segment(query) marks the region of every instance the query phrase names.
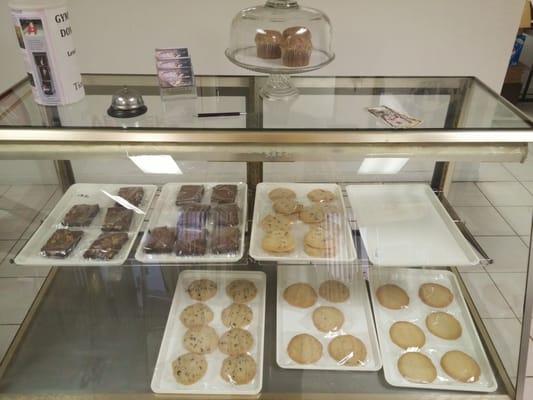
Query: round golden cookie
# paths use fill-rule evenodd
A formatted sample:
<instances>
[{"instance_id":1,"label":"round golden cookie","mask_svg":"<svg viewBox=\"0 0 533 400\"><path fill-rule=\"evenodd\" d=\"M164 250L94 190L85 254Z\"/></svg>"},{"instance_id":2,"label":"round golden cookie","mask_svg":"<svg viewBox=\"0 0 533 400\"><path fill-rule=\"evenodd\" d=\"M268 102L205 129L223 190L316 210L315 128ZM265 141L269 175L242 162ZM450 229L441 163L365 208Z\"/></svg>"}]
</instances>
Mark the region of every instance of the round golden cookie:
<instances>
[{"instance_id":1,"label":"round golden cookie","mask_svg":"<svg viewBox=\"0 0 533 400\"><path fill-rule=\"evenodd\" d=\"M376 291L376 296L379 302L383 307L396 310L400 309L407 308L409 304L409 297L405 291L397 285L391 284L386 284L379 287Z\"/></svg>"},{"instance_id":2,"label":"round golden cookie","mask_svg":"<svg viewBox=\"0 0 533 400\"><path fill-rule=\"evenodd\" d=\"M313 202L322 202L326 203L334 201L336 197L334 193L333 192L322 189L314 189L307 194L308 199L312 201Z\"/></svg>"},{"instance_id":3,"label":"round golden cookie","mask_svg":"<svg viewBox=\"0 0 533 400\"><path fill-rule=\"evenodd\" d=\"M296 197L296 193L290 189L286 188L283 188L279 187L281 188L276 188L272 190L268 193L268 196L271 201L274 201L285 198L288 199L295 199Z\"/></svg>"},{"instance_id":4,"label":"round golden cookie","mask_svg":"<svg viewBox=\"0 0 533 400\"><path fill-rule=\"evenodd\" d=\"M426 317L426 325L429 331L436 336L448 340L456 340L461 336L462 332L462 328L459 322L455 317L450 314L443 312L433 312Z\"/></svg>"},{"instance_id":5,"label":"round golden cookie","mask_svg":"<svg viewBox=\"0 0 533 400\"><path fill-rule=\"evenodd\" d=\"M367 351L363 342L359 339L351 335L342 335L334 338L328 345L328 351L330 355L339 365L348 366L357 366L361 365L365 362L367 355Z\"/></svg>"},{"instance_id":6,"label":"round golden cookie","mask_svg":"<svg viewBox=\"0 0 533 400\"><path fill-rule=\"evenodd\" d=\"M418 293L421 300L426 304L432 307L441 308L448 306L453 301L454 297L451 291L446 287L439 284L433 283L426 283L421 285Z\"/></svg>"},{"instance_id":7,"label":"round golden cookie","mask_svg":"<svg viewBox=\"0 0 533 400\"><path fill-rule=\"evenodd\" d=\"M296 245L295 239L290 231L281 231L273 231L265 235L262 241L262 248L268 252L277 253L282 253L291 252L295 249Z\"/></svg>"},{"instance_id":8,"label":"round golden cookie","mask_svg":"<svg viewBox=\"0 0 533 400\"><path fill-rule=\"evenodd\" d=\"M209 279L200 279L194 281L188 286L187 291L190 297L195 300L200 301L206 301L215 296L217 292L217 284Z\"/></svg>"},{"instance_id":9,"label":"round golden cookie","mask_svg":"<svg viewBox=\"0 0 533 400\"><path fill-rule=\"evenodd\" d=\"M248 326L251 322L253 318L253 311L248 305L235 303L223 309L221 317L223 323L226 327L233 328L242 328Z\"/></svg>"},{"instance_id":10,"label":"round golden cookie","mask_svg":"<svg viewBox=\"0 0 533 400\"><path fill-rule=\"evenodd\" d=\"M421 328L414 324L410 322L404 321L398 321L393 324L388 332L393 343L406 350L413 349L419 349L424 346L426 340L425 335Z\"/></svg>"},{"instance_id":11,"label":"round golden cookie","mask_svg":"<svg viewBox=\"0 0 533 400\"><path fill-rule=\"evenodd\" d=\"M211 309L206 305L202 303L196 303L186 307L180 314L180 319L183 324L184 325L189 328L192 327L201 326L209 324L213 319L214 315Z\"/></svg>"},{"instance_id":12,"label":"round golden cookie","mask_svg":"<svg viewBox=\"0 0 533 400\"><path fill-rule=\"evenodd\" d=\"M257 288L253 282L245 279L237 279L228 284L226 288L226 294L236 303L243 304L251 302L255 298L257 294Z\"/></svg>"},{"instance_id":13,"label":"round golden cookie","mask_svg":"<svg viewBox=\"0 0 533 400\"><path fill-rule=\"evenodd\" d=\"M311 206L305 207L300 211L299 216L300 220L307 224L316 224L324 221L325 217L324 211L320 207L315 205L316 206Z\"/></svg>"},{"instance_id":14,"label":"round golden cookie","mask_svg":"<svg viewBox=\"0 0 533 400\"><path fill-rule=\"evenodd\" d=\"M248 331L244 329L238 328L233 328L228 331L224 333L221 337L219 341L219 348L221 352L228 355L233 356L246 353L253 347L254 341L252 334Z\"/></svg>"},{"instance_id":15,"label":"round golden cookie","mask_svg":"<svg viewBox=\"0 0 533 400\"><path fill-rule=\"evenodd\" d=\"M270 214L263 218L261 222L261 226L264 231L268 233L275 231L287 231L291 228L292 220L288 216L280 214Z\"/></svg>"},{"instance_id":16,"label":"round golden cookie","mask_svg":"<svg viewBox=\"0 0 533 400\"><path fill-rule=\"evenodd\" d=\"M403 377L408 380L415 383L431 383L436 379L437 375L436 369L430 358L423 354L418 352L406 352L398 359L398 370Z\"/></svg>"},{"instance_id":17,"label":"round golden cookie","mask_svg":"<svg viewBox=\"0 0 533 400\"><path fill-rule=\"evenodd\" d=\"M322 356L322 344L317 339L310 335L306 334L300 334L293 337L288 344L287 351L290 358L298 364L311 364L317 362Z\"/></svg>"},{"instance_id":18,"label":"round golden cookie","mask_svg":"<svg viewBox=\"0 0 533 400\"><path fill-rule=\"evenodd\" d=\"M308 308L312 306L316 303L317 299L317 295L313 287L306 283L296 283L289 286L284 290L283 294L283 298L291 305L295 307L302 308Z\"/></svg>"},{"instance_id":19,"label":"round golden cookie","mask_svg":"<svg viewBox=\"0 0 533 400\"><path fill-rule=\"evenodd\" d=\"M256 374L256 364L254 359L249 355L243 354L241 355L228 357L223 361L220 374L225 381L236 385L241 385L249 383L253 380Z\"/></svg>"},{"instance_id":20,"label":"round golden cookie","mask_svg":"<svg viewBox=\"0 0 533 400\"><path fill-rule=\"evenodd\" d=\"M304 249L305 253L311 257L324 258L331 258L335 257L336 253L336 249L334 247L330 248L315 248L306 244L304 244Z\"/></svg>"},{"instance_id":21,"label":"round golden cookie","mask_svg":"<svg viewBox=\"0 0 533 400\"><path fill-rule=\"evenodd\" d=\"M481 372L479 365L472 357L461 351L450 351L445 353L440 362L442 368L449 376L458 381L466 383L473 383L479 380Z\"/></svg>"},{"instance_id":22,"label":"round golden cookie","mask_svg":"<svg viewBox=\"0 0 533 400\"><path fill-rule=\"evenodd\" d=\"M312 318L314 324L317 329L322 332L331 332L338 331L342 326L345 320L342 312L338 308L326 306L322 306L317 308L313 311Z\"/></svg>"},{"instance_id":23,"label":"round golden cookie","mask_svg":"<svg viewBox=\"0 0 533 400\"><path fill-rule=\"evenodd\" d=\"M172 362L172 368L174 377L178 383L185 385L191 385L202 379L207 370L208 364L205 356L198 354L188 353L180 356Z\"/></svg>"},{"instance_id":24,"label":"round golden cookie","mask_svg":"<svg viewBox=\"0 0 533 400\"><path fill-rule=\"evenodd\" d=\"M218 337L216 331L212 327L206 326L198 327L189 328L185 334L183 338L183 343L185 348L189 351L193 353L200 354L207 354L213 352L217 348L218 342Z\"/></svg>"},{"instance_id":25,"label":"round golden cookie","mask_svg":"<svg viewBox=\"0 0 533 400\"><path fill-rule=\"evenodd\" d=\"M311 247L319 249L326 249L335 247L337 237L336 232L330 231L320 226L316 226L309 229L309 230L304 237L304 243Z\"/></svg>"},{"instance_id":26,"label":"round golden cookie","mask_svg":"<svg viewBox=\"0 0 533 400\"><path fill-rule=\"evenodd\" d=\"M319 295L323 298L331 302L335 303L339 303L344 302L348 299L350 295L350 291L348 287L343 283L339 281L335 280L327 280L322 283L319 288Z\"/></svg>"},{"instance_id":27,"label":"round golden cookie","mask_svg":"<svg viewBox=\"0 0 533 400\"><path fill-rule=\"evenodd\" d=\"M285 215L289 215L297 213L301 210L303 206L295 200L293 199L281 198L283 199L276 200L273 204L273 208L275 212Z\"/></svg>"}]
</instances>

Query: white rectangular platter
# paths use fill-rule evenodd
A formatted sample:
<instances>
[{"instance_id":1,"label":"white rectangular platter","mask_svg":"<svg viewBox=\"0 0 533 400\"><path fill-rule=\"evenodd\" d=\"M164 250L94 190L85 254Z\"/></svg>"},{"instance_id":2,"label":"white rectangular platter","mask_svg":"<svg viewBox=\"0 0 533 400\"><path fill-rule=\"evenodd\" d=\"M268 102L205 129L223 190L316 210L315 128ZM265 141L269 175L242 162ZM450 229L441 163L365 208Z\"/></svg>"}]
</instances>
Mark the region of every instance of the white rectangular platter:
<instances>
[{"instance_id":1,"label":"white rectangular platter","mask_svg":"<svg viewBox=\"0 0 533 400\"><path fill-rule=\"evenodd\" d=\"M263 272L247 271L213 271L187 270L180 273L163 337L151 384L152 391L159 394L257 395L261 390L262 386L266 281L266 276ZM254 283L257 289L257 296L247 305L253 310L253 318L251 324L246 328L252 335L255 343L249 353L256 361L256 376L249 384L239 385L230 384L223 379L220 374L220 368L226 356L218 349L212 353L206 355L208 366L205 375L197 382L191 385L183 385L177 382L173 375L172 362L179 356L188 352L184 347L182 341L187 329L180 321L180 315L184 308L197 302L189 297L187 289L191 282L200 279L209 279L217 283L217 291L216 295L204 303L214 312L214 319L209 325L215 329L219 337L228 330L221 321L222 310L232 304L232 300L226 293L226 286L236 279L245 279Z\"/></svg>"},{"instance_id":2,"label":"white rectangular platter","mask_svg":"<svg viewBox=\"0 0 533 400\"><path fill-rule=\"evenodd\" d=\"M390 385L401 387L466 391L492 392L497 389L497 383L455 276L448 271L388 268L372 268L370 276L370 283L371 295L383 360L385 378ZM431 383L415 383L408 380L400 374L397 364L398 360L406 351L392 342L389 332L391 325L398 321L408 321L418 326L423 331L426 341L420 351L430 358L437 371L437 378ZM478 363L481 373L478 381L470 383L459 382L447 375L439 363L441 358L447 351L458 350L466 353ZM439 311L449 313L458 320L462 328L462 335L457 340L446 340L433 335L426 326L425 319L430 313ZM426 283L436 283L448 288L453 293L453 300L447 307L441 308L429 307L419 297L418 292L420 285ZM402 288L409 297L409 303L407 308L396 310L387 309L379 303L376 294L376 289L385 284L393 284Z\"/></svg>"},{"instance_id":3,"label":"white rectangular platter","mask_svg":"<svg viewBox=\"0 0 533 400\"><path fill-rule=\"evenodd\" d=\"M480 260L429 186L425 184L362 184L346 186L347 194L370 261L375 265L384 266L412 267L423 266L468 266L477 265Z\"/></svg>"},{"instance_id":4,"label":"white rectangular platter","mask_svg":"<svg viewBox=\"0 0 533 400\"><path fill-rule=\"evenodd\" d=\"M299 263L306 262L335 263L352 262L357 258L356 251L349 224L347 223L346 212L341 188L337 184L315 183L261 183L257 184L250 247L250 255L255 259L261 261L295 262ZM275 188L288 188L296 193L296 200L304 206L312 205L311 201L307 198L307 194L313 189L323 189L335 193L336 197L335 201L331 203L337 207L340 213L339 222L341 226L336 245L337 249L334 257L314 257L307 254L304 250L304 237L310 227L299 219L294 221L291 228L296 244L295 250L289 253L270 253L262 248L262 243L265 233L261 227L261 222L264 217L273 213L272 203L267 194Z\"/></svg>"},{"instance_id":5,"label":"white rectangular platter","mask_svg":"<svg viewBox=\"0 0 533 400\"><path fill-rule=\"evenodd\" d=\"M334 370L347 371L378 371L382 366L375 326L365 281L361 271L345 274L342 281L349 288L350 296L347 301L340 303L332 303L319 296L314 306L307 308L298 308L291 305L283 298L283 292L289 286L296 283L306 283L312 286L317 293L322 282L333 279L326 265L316 265L312 266L304 265L278 265L277 274L277 334L276 359L279 366L283 368L290 369ZM367 351L367 358L361 366L345 366L339 363L328 354L328 344L334 337L347 334L353 335L364 343ZM293 337L303 333L314 336L322 345L323 351L321 359L313 364L298 364L290 358L287 352L288 344ZM319 331L314 325L312 317L314 310L321 306L335 307L344 314L344 323L339 331L326 333Z\"/></svg>"},{"instance_id":6,"label":"white rectangular platter","mask_svg":"<svg viewBox=\"0 0 533 400\"><path fill-rule=\"evenodd\" d=\"M121 184L85 184L81 183L72 185L67 191L15 259L15 263L21 265L46 266L103 266L122 265L126 260L130 252L156 192L157 187L153 185ZM132 221L128 233L128 240L122 247L119 253L113 258L109 260L91 259L84 259L83 254L90 246L93 241L102 233L101 228L108 208L115 206L115 200L107 195L116 196L121 187L134 187L141 186L144 190L144 195L140 205L134 211ZM83 231L83 235L80 241L70 254L64 258L46 257L41 254L41 249L56 230L64 227L61 223L62 219L72 206L78 204L98 204L100 209L89 226L83 227L72 227L71 230Z\"/></svg>"},{"instance_id":7,"label":"white rectangular platter","mask_svg":"<svg viewBox=\"0 0 533 400\"><path fill-rule=\"evenodd\" d=\"M239 261L244 256L246 221L247 223L247 185L244 183L226 183L237 185L237 190L236 203L240 209L239 221L240 237L240 244L238 253L222 254L215 254L209 251L210 247L210 242L209 237L214 228L212 218L208 218L207 226L208 234L208 243L206 255L193 255L189 256L177 255L173 251L169 253L159 254L150 254L145 252L143 248L149 236L149 230L158 227L165 226L176 228L181 208L175 204L177 195L182 185L203 185L205 190L201 204L210 204L211 193L213 187L221 183L188 183L168 183L164 185L151 215L148 226L136 251L135 258L142 263L156 263L160 264L175 263L210 263L233 262Z\"/></svg>"}]
</instances>

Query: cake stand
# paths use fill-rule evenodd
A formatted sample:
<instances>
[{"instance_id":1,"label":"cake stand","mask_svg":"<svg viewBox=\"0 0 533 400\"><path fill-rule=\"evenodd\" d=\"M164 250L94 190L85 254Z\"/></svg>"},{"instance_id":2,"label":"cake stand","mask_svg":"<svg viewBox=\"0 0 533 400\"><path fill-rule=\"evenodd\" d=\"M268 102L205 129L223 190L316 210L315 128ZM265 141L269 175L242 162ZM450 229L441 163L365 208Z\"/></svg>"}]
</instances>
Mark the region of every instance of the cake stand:
<instances>
[{"instance_id":1,"label":"cake stand","mask_svg":"<svg viewBox=\"0 0 533 400\"><path fill-rule=\"evenodd\" d=\"M272 100L286 100L298 95L298 91L290 79L290 75L316 70L330 63L335 57L331 49L332 28L328 17L320 10L299 6L296 0L267 0L265 4L241 10L234 18L232 22L230 36L230 44L226 50L225 55L233 63L241 67L252 71L269 74L266 84L260 90L259 94L263 99ZM273 59L266 59L258 57L255 39L257 33L267 30L276 31L279 35L289 28L295 27L306 28L301 31L309 31L312 48L309 62L306 66L290 67L282 64L281 58Z\"/></svg>"}]
</instances>

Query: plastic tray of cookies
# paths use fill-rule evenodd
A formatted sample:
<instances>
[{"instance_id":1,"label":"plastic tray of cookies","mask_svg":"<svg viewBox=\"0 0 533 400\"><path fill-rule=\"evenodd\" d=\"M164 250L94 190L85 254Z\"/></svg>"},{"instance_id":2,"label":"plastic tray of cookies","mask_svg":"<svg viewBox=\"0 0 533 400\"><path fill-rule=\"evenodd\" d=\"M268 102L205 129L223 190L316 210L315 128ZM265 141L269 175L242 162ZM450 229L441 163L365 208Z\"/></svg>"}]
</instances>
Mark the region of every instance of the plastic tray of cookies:
<instances>
[{"instance_id":1,"label":"plastic tray of cookies","mask_svg":"<svg viewBox=\"0 0 533 400\"><path fill-rule=\"evenodd\" d=\"M277 271L277 335L276 360L280 368L301 369L355 371L378 371L382 365L376 332L365 279L360 271L349 265L330 271L327 265L308 266L304 265L279 265Z\"/></svg>"},{"instance_id":2,"label":"plastic tray of cookies","mask_svg":"<svg viewBox=\"0 0 533 400\"><path fill-rule=\"evenodd\" d=\"M497 383L476 329L454 274L448 271L390 268L373 268L369 277L372 301L381 349L385 379L392 386L465 391L492 392L497 389Z\"/></svg>"},{"instance_id":3,"label":"plastic tray of cookies","mask_svg":"<svg viewBox=\"0 0 533 400\"><path fill-rule=\"evenodd\" d=\"M87 184L79 183L71 186L56 205L15 259L15 263L21 265L46 266L93 266L122 265L126 260L148 211L157 189L156 185L110 184Z\"/></svg>"},{"instance_id":4,"label":"plastic tray of cookies","mask_svg":"<svg viewBox=\"0 0 533 400\"><path fill-rule=\"evenodd\" d=\"M261 261L270 261L302 263L316 262L321 263L342 263L355 261L357 255L350 227L347 221L345 207L341 188L337 184L317 183L261 183L257 184L250 247L250 255L255 259Z\"/></svg>"},{"instance_id":5,"label":"plastic tray of cookies","mask_svg":"<svg viewBox=\"0 0 533 400\"><path fill-rule=\"evenodd\" d=\"M266 275L259 271L223 271L187 270L180 273L160 348L151 383L152 391L159 394L257 395L262 389L266 282Z\"/></svg>"},{"instance_id":6,"label":"plastic tray of cookies","mask_svg":"<svg viewBox=\"0 0 533 400\"><path fill-rule=\"evenodd\" d=\"M471 266L479 264L480 259L429 186L425 184L359 184L346 186L346 189L366 251L371 262L375 265L391 267L442 266Z\"/></svg>"},{"instance_id":7,"label":"plastic tray of cookies","mask_svg":"<svg viewBox=\"0 0 533 400\"><path fill-rule=\"evenodd\" d=\"M247 185L243 183L214 183L167 183L163 187L151 215L147 228L135 253L135 258L142 263L210 263L233 262L239 261L244 256L245 236L247 213ZM159 240L159 249L151 245L152 235L160 229L164 229L167 233L172 232L166 238ZM223 188L236 188L235 192L228 191L222 192L228 195L222 202L217 202L217 193L213 192L216 187ZM169 241L165 245L161 245L162 240Z\"/></svg>"}]
</instances>

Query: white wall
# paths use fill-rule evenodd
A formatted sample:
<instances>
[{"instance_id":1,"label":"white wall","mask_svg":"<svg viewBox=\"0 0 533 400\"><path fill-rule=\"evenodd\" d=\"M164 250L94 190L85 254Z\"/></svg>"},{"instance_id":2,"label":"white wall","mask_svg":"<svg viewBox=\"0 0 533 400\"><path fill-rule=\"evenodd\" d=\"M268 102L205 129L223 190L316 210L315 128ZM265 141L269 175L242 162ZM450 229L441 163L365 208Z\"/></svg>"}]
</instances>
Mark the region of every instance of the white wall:
<instances>
[{"instance_id":1,"label":"white wall","mask_svg":"<svg viewBox=\"0 0 533 400\"><path fill-rule=\"evenodd\" d=\"M402 0L301 0L301 4L322 9L330 16L334 29L334 48L338 59L316 74L360 75L476 75L497 91L501 89L523 6L523 0ZM244 74L248 72L229 64L224 55L231 19L240 9L263 0L111 0L70 0L69 5L82 72L90 73L154 73L153 48L160 46L188 46L191 50L196 72L200 74ZM8 0L0 0L0 92L24 76L23 70L7 6Z\"/></svg>"}]
</instances>

